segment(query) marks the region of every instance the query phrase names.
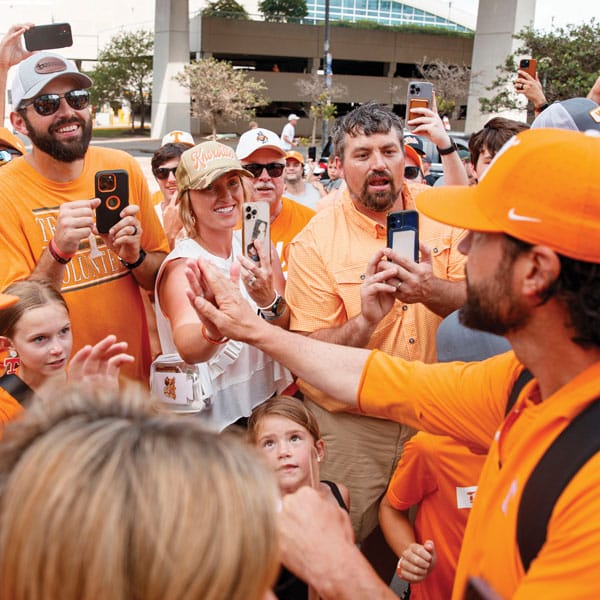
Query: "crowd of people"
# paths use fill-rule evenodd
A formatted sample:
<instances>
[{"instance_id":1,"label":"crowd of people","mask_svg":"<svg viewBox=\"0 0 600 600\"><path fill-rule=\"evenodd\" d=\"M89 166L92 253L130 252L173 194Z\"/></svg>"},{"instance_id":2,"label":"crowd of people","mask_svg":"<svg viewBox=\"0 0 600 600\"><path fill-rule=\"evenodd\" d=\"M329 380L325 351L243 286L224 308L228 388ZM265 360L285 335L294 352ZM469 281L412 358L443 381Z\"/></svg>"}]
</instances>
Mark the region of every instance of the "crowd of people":
<instances>
[{"instance_id":1,"label":"crowd of people","mask_svg":"<svg viewBox=\"0 0 600 600\"><path fill-rule=\"evenodd\" d=\"M600 424L600 235L600 77L587 97L547 104L539 79L519 70L514 89L532 102L537 116L531 125L497 116L469 138L469 157L461 156L436 108L417 108L407 125L389 108L370 101L335 120L325 180L298 148L293 113L280 136L254 122L234 147L214 141L196 142L188 131L169 131L150 161L159 190L153 198L137 161L124 152L91 146L90 78L57 52L25 52L20 37L32 25L17 25L0 42L0 89L13 66L11 127L32 142L29 152L13 131L0 130L0 350L4 367L0 380L0 588L1 598L337 599L398 598L389 585L394 574L405 583L404 598L592 598L600 595L595 547L600 543L600 441L596 433ZM127 173L127 197L115 187L114 222L105 233L97 229L96 173ZM418 260L388 246L387 215L404 210L418 215ZM438 147L444 172L442 185L429 177L424 138ZM243 217L261 202L266 215L251 242L244 239Z\"/></svg>"}]
</instances>

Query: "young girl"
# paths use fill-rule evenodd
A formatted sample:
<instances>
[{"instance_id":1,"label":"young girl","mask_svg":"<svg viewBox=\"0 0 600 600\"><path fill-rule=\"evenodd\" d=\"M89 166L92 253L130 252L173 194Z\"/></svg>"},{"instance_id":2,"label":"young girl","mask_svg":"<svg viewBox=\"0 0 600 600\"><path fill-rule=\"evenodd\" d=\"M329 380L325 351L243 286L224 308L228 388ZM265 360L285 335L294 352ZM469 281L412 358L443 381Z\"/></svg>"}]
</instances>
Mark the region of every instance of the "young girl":
<instances>
[{"instance_id":1,"label":"young girl","mask_svg":"<svg viewBox=\"0 0 600 600\"><path fill-rule=\"evenodd\" d=\"M19 298L15 303L0 310L0 350L8 351L10 357L4 360L5 372L0 379L0 422L5 422L15 417L36 397L50 397L67 382L67 365L72 349L72 335L68 308L62 295L48 282L36 280L24 280L11 285L3 292ZM70 380L84 380L88 383L100 383L105 386L117 386L120 366L126 362L133 362L133 357L124 353L127 346L124 342L116 342L115 336L110 335L94 346L86 346L75 354L70 365Z\"/></svg>"},{"instance_id":2,"label":"young girl","mask_svg":"<svg viewBox=\"0 0 600 600\"><path fill-rule=\"evenodd\" d=\"M274 397L255 408L248 421L248 431L251 441L266 458L268 463L276 473L281 494L285 495L294 492L303 486L310 486L319 490L323 497L347 511L349 507L349 497L347 488L343 485L328 481L319 481L319 463L324 457L325 445L315 416L301 401L291 396L280 395ZM308 598L308 586L283 567L280 576L274 588L274 592L279 600L304 600Z\"/></svg>"}]
</instances>

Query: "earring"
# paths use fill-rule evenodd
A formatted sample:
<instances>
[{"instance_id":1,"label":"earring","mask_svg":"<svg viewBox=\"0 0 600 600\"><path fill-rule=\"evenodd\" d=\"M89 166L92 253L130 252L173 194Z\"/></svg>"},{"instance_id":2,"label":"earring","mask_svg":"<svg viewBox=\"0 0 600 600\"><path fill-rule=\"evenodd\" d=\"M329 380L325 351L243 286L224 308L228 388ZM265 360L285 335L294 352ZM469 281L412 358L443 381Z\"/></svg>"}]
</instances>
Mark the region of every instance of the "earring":
<instances>
[{"instance_id":1,"label":"earring","mask_svg":"<svg viewBox=\"0 0 600 600\"><path fill-rule=\"evenodd\" d=\"M15 374L17 369L20 365L20 359L17 352L13 349L8 350L8 356L4 359L3 364L5 371L4 375Z\"/></svg>"}]
</instances>

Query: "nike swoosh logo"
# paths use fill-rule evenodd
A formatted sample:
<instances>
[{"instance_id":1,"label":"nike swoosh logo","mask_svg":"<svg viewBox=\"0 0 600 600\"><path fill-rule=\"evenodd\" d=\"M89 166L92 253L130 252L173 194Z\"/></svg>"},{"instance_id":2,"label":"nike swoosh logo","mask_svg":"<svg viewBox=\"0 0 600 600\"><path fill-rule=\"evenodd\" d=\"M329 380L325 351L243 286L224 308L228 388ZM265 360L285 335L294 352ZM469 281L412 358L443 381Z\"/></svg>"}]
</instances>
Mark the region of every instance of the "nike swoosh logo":
<instances>
[{"instance_id":1,"label":"nike swoosh logo","mask_svg":"<svg viewBox=\"0 0 600 600\"><path fill-rule=\"evenodd\" d=\"M517 214L514 208L511 208L508 212L508 218L511 220L516 221L537 222L541 222L541 219L536 218L523 215Z\"/></svg>"}]
</instances>

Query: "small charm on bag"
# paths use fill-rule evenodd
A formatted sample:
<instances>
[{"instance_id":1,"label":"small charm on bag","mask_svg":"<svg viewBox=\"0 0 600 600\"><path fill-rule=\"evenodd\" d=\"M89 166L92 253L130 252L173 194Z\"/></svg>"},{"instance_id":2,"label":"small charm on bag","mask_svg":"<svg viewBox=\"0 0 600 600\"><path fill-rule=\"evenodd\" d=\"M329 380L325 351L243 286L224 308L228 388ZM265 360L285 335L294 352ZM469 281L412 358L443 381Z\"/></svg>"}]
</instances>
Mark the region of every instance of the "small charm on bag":
<instances>
[{"instance_id":1,"label":"small charm on bag","mask_svg":"<svg viewBox=\"0 0 600 600\"><path fill-rule=\"evenodd\" d=\"M8 350L8 356L3 360L4 374L7 375L16 374L17 370L20 365L20 358L17 352L13 349Z\"/></svg>"},{"instance_id":2,"label":"small charm on bag","mask_svg":"<svg viewBox=\"0 0 600 600\"><path fill-rule=\"evenodd\" d=\"M151 364L150 385L152 394L174 412L198 413L211 407L212 385L207 365L203 364L192 365L187 363L177 354L159 355Z\"/></svg>"}]
</instances>

